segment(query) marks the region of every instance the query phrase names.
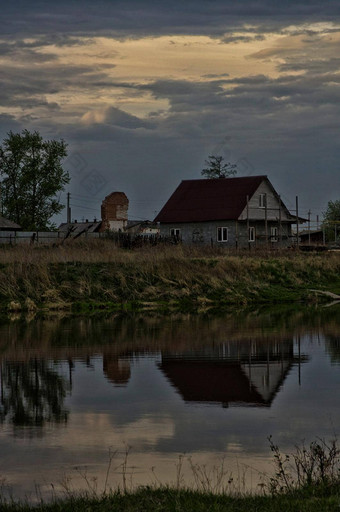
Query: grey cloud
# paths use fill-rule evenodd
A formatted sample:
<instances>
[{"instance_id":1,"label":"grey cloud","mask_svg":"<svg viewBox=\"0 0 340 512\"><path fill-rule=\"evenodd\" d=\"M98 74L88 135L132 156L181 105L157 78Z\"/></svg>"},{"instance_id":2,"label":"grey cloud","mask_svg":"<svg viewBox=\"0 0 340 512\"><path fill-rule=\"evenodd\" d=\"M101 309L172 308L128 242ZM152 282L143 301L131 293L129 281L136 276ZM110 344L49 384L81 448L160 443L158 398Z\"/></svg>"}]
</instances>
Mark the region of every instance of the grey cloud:
<instances>
[{"instance_id":1,"label":"grey cloud","mask_svg":"<svg viewBox=\"0 0 340 512\"><path fill-rule=\"evenodd\" d=\"M87 0L81 3L74 1L39 1L33 2L15 0L2 6L2 13L0 27L2 34L52 34L61 33L66 34L91 35L101 33L125 37L136 37L147 34L178 34L182 33L223 35L228 27L239 27L249 23L262 24L262 32L264 32L263 20L266 20L266 26L272 30L273 26L284 29L286 25L306 19L310 22L314 20L334 20L340 16L340 5L330 0L322 2L301 0L280 2L269 0L246 0L239 2L228 0L213 0L209 2L201 0L188 0L184 2L177 0L172 2L145 0L141 1L131 0L127 2L104 0L94 2Z\"/></svg>"},{"instance_id":2,"label":"grey cloud","mask_svg":"<svg viewBox=\"0 0 340 512\"><path fill-rule=\"evenodd\" d=\"M261 41L265 40L265 36L262 34L258 34L256 35L226 35L221 38L221 42L226 43L237 43L244 42Z\"/></svg>"},{"instance_id":3,"label":"grey cloud","mask_svg":"<svg viewBox=\"0 0 340 512\"><path fill-rule=\"evenodd\" d=\"M285 63L279 65L278 68L281 71L308 71L309 73L316 74L332 73L335 71L339 71L340 67L340 58L334 58L324 59L317 59L319 58L312 59L300 60L292 58L287 58Z\"/></svg>"},{"instance_id":4,"label":"grey cloud","mask_svg":"<svg viewBox=\"0 0 340 512\"><path fill-rule=\"evenodd\" d=\"M202 78L221 78L228 77L229 75L229 73L223 73L219 74L208 74L202 75Z\"/></svg>"}]
</instances>

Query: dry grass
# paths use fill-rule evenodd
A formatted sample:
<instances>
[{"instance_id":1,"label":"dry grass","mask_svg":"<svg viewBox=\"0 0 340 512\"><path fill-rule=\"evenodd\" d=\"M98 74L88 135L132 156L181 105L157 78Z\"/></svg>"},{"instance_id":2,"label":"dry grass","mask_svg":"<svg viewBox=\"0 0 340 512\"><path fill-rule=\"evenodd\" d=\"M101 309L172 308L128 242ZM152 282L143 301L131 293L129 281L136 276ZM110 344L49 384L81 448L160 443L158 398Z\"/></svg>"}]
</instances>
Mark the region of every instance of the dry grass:
<instances>
[{"instance_id":1,"label":"dry grass","mask_svg":"<svg viewBox=\"0 0 340 512\"><path fill-rule=\"evenodd\" d=\"M55 303L95 301L99 303L113 302L118 303L140 301L203 303L211 301L222 304L291 300L294 293L300 297L302 292L306 293L309 288L319 288L340 291L340 257L339 253L307 254L287 251L237 252L206 247L168 246L147 247L131 250L120 249L110 240L79 241L52 246L24 246L8 247L0 249L0 302L25 301L28 297L38 303Z\"/></svg>"}]
</instances>

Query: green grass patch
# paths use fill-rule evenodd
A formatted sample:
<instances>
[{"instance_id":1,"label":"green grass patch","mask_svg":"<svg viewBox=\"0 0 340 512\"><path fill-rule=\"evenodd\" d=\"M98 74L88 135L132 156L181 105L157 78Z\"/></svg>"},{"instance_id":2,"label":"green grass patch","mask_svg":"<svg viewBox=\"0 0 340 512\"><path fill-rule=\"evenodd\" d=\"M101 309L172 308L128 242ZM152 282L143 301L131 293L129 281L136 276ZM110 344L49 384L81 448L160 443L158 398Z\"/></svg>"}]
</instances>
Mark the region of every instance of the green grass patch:
<instances>
[{"instance_id":1,"label":"green grass patch","mask_svg":"<svg viewBox=\"0 0 340 512\"><path fill-rule=\"evenodd\" d=\"M210 493L197 492L188 490L176 490L169 488L154 489L150 488L140 488L134 492L128 493L115 492L108 495L96 498L86 496L74 497L48 504L41 504L34 507L22 504L10 504L1 506L2 512L28 512L32 511L41 512L166 512L267 512L325 512L339 510L340 500L340 495L338 494L332 496L322 497L315 496L309 497L297 494L272 497L268 496L258 497L260 496L232 497L222 494L218 495Z\"/></svg>"}]
</instances>

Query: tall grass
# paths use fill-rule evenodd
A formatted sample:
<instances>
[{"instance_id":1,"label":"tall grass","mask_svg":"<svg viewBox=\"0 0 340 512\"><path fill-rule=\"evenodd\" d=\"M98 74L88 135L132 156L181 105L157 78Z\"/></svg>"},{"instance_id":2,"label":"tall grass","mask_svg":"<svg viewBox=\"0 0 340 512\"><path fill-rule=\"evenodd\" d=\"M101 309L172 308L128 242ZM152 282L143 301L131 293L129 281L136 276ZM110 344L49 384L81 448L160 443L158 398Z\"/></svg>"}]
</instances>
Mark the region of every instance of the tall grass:
<instances>
[{"instance_id":1,"label":"tall grass","mask_svg":"<svg viewBox=\"0 0 340 512\"><path fill-rule=\"evenodd\" d=\"M111 240L81 241L51 247L21 246L0 249L0 302L17 301L23 303L28 298L36 303L47 305L90 301L100 303L152 302L206 305L210 303L221 304L245 304L257 302L277 302L310 297L309 288L325 288L340 292L340 257L337 253L317 254L301 254L293 252L266 251L250 253L246 252L225 251L219 248L178 246L160 246L129 250L120 249Z\"/></svg>"}]
</instances>

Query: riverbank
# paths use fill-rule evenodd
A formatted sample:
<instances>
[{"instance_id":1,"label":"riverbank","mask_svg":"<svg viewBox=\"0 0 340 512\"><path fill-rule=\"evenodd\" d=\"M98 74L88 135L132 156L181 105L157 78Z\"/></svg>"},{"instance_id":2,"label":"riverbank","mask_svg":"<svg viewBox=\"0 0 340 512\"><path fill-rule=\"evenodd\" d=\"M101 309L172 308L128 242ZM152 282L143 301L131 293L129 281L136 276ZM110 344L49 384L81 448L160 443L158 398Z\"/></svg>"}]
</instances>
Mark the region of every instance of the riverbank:
<instances>
[{"instance_id":1,"label":"riverbank","mask_svg":"<svg viewBox=\"0 0 340 512\"><path fill-rule=\"evenodd\" d=\"M191 248L180 246L151 247L133 250L118 249L111 241L89 241L51 247L14 247L2 248L0 252L0 302L2 311L67 309L82 311L97 309L126 309L147 308L193 310L274 303L301 302L312 302L323 300L315 290L322 290L340 294L340 253L309 254L303 253L270 251L261 253L248 251L233 253L211 248Z\"/></svg>"},{"instance_id":2,"label":"riverbank","mask_svg":"<svg viewBox=\"0 0 340 512\"><path fill-rule=\"evenodd\" d=\"M220 512L297 512L325 512L339 510L340 496L339 492L329 496L307 496L300 492L276 496L256 496L232 497L227 495L208 493L186 490L178 490L167 488L154 489L150 488L142 488L134 492L128 493L116 492L99 498L83 497L74 497L48 504L42 504L35 506L15 504L1 505L1 511L6 512L85 512L112 512L140 512L144 511L151 512L205 512L209 511Z\"/></svg>"}]
</instances>

